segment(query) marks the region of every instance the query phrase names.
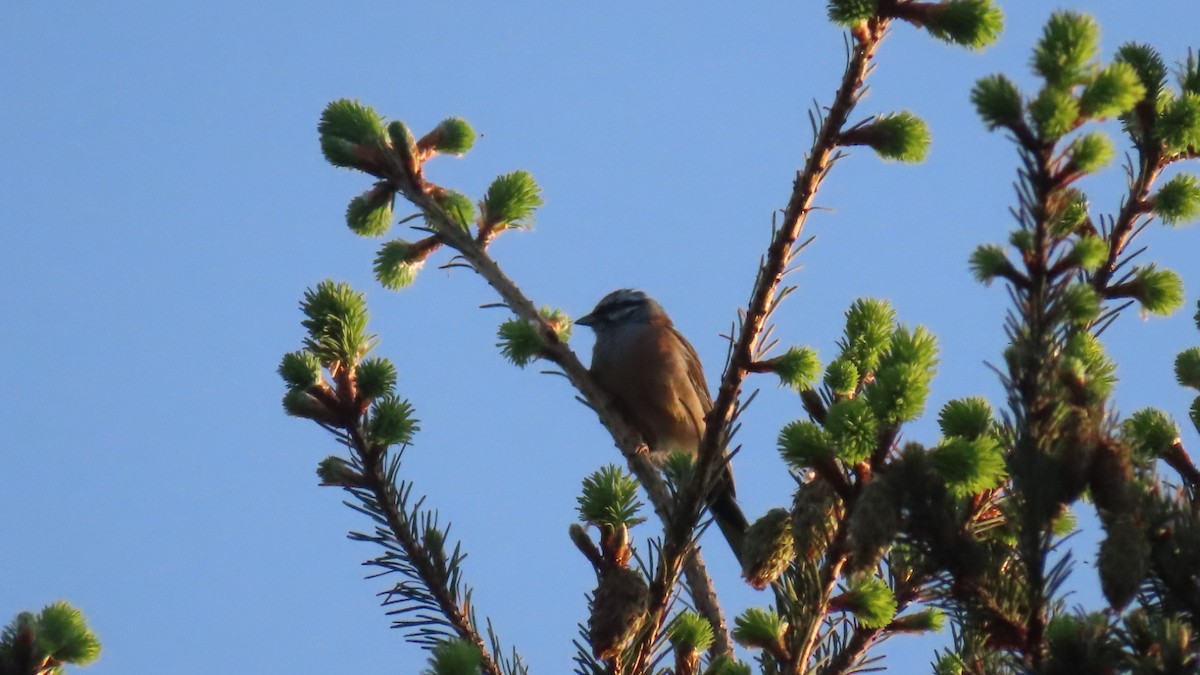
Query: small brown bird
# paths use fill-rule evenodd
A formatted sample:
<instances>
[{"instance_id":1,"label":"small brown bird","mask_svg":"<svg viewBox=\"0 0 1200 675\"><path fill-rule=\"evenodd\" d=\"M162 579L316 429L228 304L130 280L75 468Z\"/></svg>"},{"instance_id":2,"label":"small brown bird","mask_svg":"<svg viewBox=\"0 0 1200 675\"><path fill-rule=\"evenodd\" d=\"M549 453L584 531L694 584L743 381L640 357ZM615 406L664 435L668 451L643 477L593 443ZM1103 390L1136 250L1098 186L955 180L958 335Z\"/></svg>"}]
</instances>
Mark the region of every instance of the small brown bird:
<instances>
[{"instance_id":1,"label":"small brown bird","mask_svg":"<svg viewBox=\"0 0 1200 675\"><path fill-rule=\"evenodd\" d=\"M695 457L705 428L705 416L713 406L699 358L694 348L676 329L663 308L640 290L620 289L605 296L590 313L575 322L590 327L597 334L590 371L595 379L613 398L616 405L649 445L652 460L660 467L673 452L683 452ZM739 558L748 523L736 501L732 475L727 463L708 497L709 506L717 524Z\"/></svg>"}]
</instances>

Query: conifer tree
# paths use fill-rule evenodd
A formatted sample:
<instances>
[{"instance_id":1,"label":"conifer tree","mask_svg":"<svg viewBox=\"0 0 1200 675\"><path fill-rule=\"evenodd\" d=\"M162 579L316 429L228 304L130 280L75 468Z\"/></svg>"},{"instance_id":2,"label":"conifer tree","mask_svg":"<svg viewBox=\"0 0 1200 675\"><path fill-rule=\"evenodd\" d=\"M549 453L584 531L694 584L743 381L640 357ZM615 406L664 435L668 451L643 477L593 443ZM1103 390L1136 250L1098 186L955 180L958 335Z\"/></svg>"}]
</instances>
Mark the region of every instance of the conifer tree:
<instances>
[{"instance_id":1,"label":"conifer tree","mask_svg":"<svg viewBox=\"0 0 1200 675\"><path fill-rule=\"evenodd\" d=\"M648 461L643 440L570 349L570 317L528 298L488 252L497 236L529 226L542 199L538 183L522 169L500 175L477 201L431 181L425 170L439 155L465 155L476 136L467 121L452 116L418 138L407 125L350 99L331 102L319 118L320 147L329 163L372 176L372 186L349 202L345 222L355 234L379 238L390 231L398 198L414 206L419 238L386 240L374 260L375 278L388 289L407 289L436 255L483 278L512 316L497 328L500 352L519 368L539 360L566 377L610 433L627 466L608 465L585 479L570 539L596 573L587 617L580 617L577 673L850 673L877 665L873 651L886 638L951 628L954 645L933 657L935 673L1197 672L1200 619L1200 477L1170 416L1150 408L1125 416L1111 404L1115 367L1105 352L1101 332L1131 310L1168 315L1185 302L1180 276L1140 257L1136 237L1156 220L1171 226L1200 217L1200 179L1174 168L1200 158L1200 67L1189 53L1173 77L1154 47L1130 42L1103 61L1094 19L1068 10L1052 13L1031 55L1038 89L1022 92L1007 74L979 79L969 96L986 128L1008 135L1017 153L1015 221L1007 245L983 244L970 256L970 269L981 283L1005 287L1011 301L1005 324L1007 347L993 361L1006 395L1002 403L972 397L952 401L937 412L941 438L908 441L904 426L924 414L938 363L938 339L924 327L905 324L887 301L862 297L847 308L836 355L823 365L808 346L776 350L770 321L792 291L782 280L808 242L802 233L822 183L852 146L867 146L885 161L920 162L931 144L928 126L909 111L859 111L879 45L895 30L923 30L936 40L980 50L998 38L1004 17L992 0L830 0L827 17L847 29L847 62L838 90L813 115L813 139L735 327L697 458L673 458L662 471ZM303 296L303 346L280 362L286 412L318 423L343 447L318 467L321 484L343 488L373 529L352 536L380 547L371 565L400 579L382 594L389 613L411 641L429 650L431 673L525 673L525 664L474 611L460 547L404 475L401 456L419 429L414 407L397 392L397 367L377 355L363 295L346 285L324 280ZM797 483L792 497L750 525L740 555L745 582L764 591L762 603L727 622L695 542L705 523L705 502L750 397L742 395L748 377L771 372L793 389L805 414L778 431L778 452ZM1104 529L1096 573L1107 604L1090 608L1067 608L1062 589L1067 575L1091 573L1073 566L1067 539L1076 527L1070 508L1084 498L1094 505ZM1129 180L1117 214L1096 214L1078 181L1112 163L1119 145L1096 123L1114 118L1123 128ZM1179 354L1175 375L1180 385L1200 390L1199 346ZM753 653L755 664L740 662L734 642ZM1200 428L1200 396L1190 420Z\"/></svg>"}]
</instances>

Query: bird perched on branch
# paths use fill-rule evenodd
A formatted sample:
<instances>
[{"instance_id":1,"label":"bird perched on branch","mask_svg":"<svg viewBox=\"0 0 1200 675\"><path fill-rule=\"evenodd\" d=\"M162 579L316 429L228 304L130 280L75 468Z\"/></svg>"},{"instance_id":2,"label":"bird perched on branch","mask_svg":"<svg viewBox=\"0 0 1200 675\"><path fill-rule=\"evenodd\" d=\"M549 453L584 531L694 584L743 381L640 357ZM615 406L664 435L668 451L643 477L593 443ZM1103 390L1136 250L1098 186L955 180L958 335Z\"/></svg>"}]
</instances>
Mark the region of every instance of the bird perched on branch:
<instances>
[{"instance_id":1,"label":"bird perched on branch","mask_svg":"<svg viewBox=\"0 0 1200 675\"><path fill-rule=\"evenodd\" d=\"M713 406L700 361L694 348L677 330L661 305L639 290L621 289L606 295L590 313L578 319L575 323L591 327L596 335L590 373L613 399L616 405L648 444L652 461L661 467L671 453L683 452L695 459L705 430L705 417ZM709 507L718 526L739 559L748 523L736 501L732 474L726 462L719 472L708 497Z\"/></svg>"}]
</instances>

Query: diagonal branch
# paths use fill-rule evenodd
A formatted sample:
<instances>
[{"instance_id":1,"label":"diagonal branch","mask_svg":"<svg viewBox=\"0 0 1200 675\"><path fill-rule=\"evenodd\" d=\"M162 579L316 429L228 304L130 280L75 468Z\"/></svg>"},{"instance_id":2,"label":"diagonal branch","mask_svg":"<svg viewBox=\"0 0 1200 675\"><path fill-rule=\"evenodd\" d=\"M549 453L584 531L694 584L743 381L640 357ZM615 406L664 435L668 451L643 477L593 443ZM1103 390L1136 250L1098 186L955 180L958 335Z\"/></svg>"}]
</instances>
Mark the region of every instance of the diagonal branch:
<instances>
[{"instance_id":1,"label":"diagonal branch","mask_svg":"<svg viewBox=\"0 0 1200 675\"><path fill-rule=\"evenodd\" d=\"M431 196L429 186L423 186L415 190L404 190L407 197L438 225L435 230L438 239L456 250L487 283L492 286L515 315L539 329L544 347L542 357L558 365L583 398L595 411L600 421L610 433L631 470L643 486L656 513L665 524L673 523L672 496L658 469L651 463L643 439L615 407L611 398L595 381L588 370L566 343L559 340L553 328L478 241L452 221ZM684 561L685 576L695 607L715 628L714 653L732 656L732 647L726 622L702 557L698 550Z\"/></svg>"},{"instance_id":2,"label":"diagonal branch","mask_svg":"<svg viewBox=\"0 0 1200 675\"><path fill-rule=\"evenodd\" d=\"M855 44L833 104L828 109L803 169L798 175L781 223L767 252L766 259L759 271L742 323L742 328L722 378L714 405L707 419L706 430L699 449L699 467L711 465L717 460L725 433L734 412L744 379L753 367L755 348L765 327L785 272L788 268L817 191L837 158L836 151L841 130L847 122L849 115L864 92L864 82L870 70L870 61L883 38L888 19L874 19L854 33Z\"/></svg>"},{"instance_id":3,"label":"diagonal branch","mask_svg":"<svg viewBox=\"0 0 1200 675\"><path fill-rule=\"evenodd\" d=\"M368 490L379 513L367 513L377 519L381 517L388 530L405 552L414 574L426 586L429 604L435 605L445 618L445 625L453 630L460 638L473 644L481 654L483 672L489 675L502 675L503 671L493 658L482 636L476 627L468 601L461 604L456 599L453 587L443 568L436 563L431 551L413 536L410 517L400 509L400 497L386 474L384 463L387 450L371 444L365 439L361 419L346 429L347 440L362 462L362 487L349 488L352 493L358 494L357 490Z\"/></svg>"},{"instance_id":4,"label":"diagonal branch","mask_svg":"<svg viewBox=\"0 0 1200 675\"><path fill-rule=\"evenodd\" d=\"M848 61L841 85L816 137L804 168L796 179L792 196L757 276L750 304L742 320L742 330L729 359L714 406L707 417L705 433L700 445L695 474L679 494L677 518L669 521L658 576L652 585L649 604L650 624L657 630L664 622L671 581L678 575L679 564L692 549L692 533L698 521L711 476L721 465L743 380L754 367L756 352L768 318L779 298L781 281L796 249L796 245L816 192L835 160L841 130L862 94L871 59L885 33L887 19L877 19L870 22L854 33L855 45ZM649 656L648 645L653 643L653 634L645 642L632 672L638 672Z\"/></svg>"},{"instance_id":5,"label":"diagonal branch","mask_svg":"<svg viewBox=\"0 0 1200 675\"><path fill-rule=\"evenodd\" d=\"M1137 231L1137 226L1150 209L1146 201L1153 185L1160 175L1165 165L1160 151L1150 146L1138 145L1138 169L1136 175L1130 181L1128 192L1108 234L1109 252L1105 262L1092 277L1091 284L1102 297L1113 297L1110 284L1117 269L1120 258Z\"/></svg>"}]
</instances>

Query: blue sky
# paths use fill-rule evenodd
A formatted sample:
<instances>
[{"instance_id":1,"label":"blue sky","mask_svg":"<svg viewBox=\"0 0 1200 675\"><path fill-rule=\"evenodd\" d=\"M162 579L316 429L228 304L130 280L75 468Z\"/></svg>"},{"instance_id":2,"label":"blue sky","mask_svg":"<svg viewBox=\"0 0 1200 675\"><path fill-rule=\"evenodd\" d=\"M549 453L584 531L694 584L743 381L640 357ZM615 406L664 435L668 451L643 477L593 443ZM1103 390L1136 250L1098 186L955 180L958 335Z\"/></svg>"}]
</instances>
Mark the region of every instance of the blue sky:
<instances>
[{"instance_id":1,"label":"blue sky","mask_svg":"<svg viewBox=\"0 0 1200 675\"><path fill-rule=\"evenodd\" d=\"M367 523L339 504L341 493L316 487L315 465L338 447L314 425L283 416L275 366L302 339L297 304L304 289L327 277L347 281L367 294L382 355L392 358L423 426L404 469L464 541L477 608L538 672L565 672L592 572L565 537L582 477L619 456L589 410L574 401L565 381L507 365L493 346L501 312L476 308L496 298L481 280L462 270L425 269L414 288L398 294L381 289L369 271L378 242L356 238L342 224L345 206L369 181L325 164L315 139L318 114L332 98L354 97L422 132L450 114L468 118L481 136L465 160L441 159L427 169L432 179L478 198L495 175L521 167L534 173L546 192L534 232L504 234L491 251L533 300L580 316L613 287L641 287L659 299L694 343L715 382L724 356L723 333L748 295L774 210L783 206L810 139L806 111L830 100L842 70L842 36L824 20L823 3L581 5L576 3L329 3L47 3L13 4L0 22L0 271L5 289L0 338L9 383L0 394L0 510L6 522L0 552L0 620L64 597L85 610L106 648L91 674L418 671L426 656L390 629L359 563L374 551L343 536ZM927 163L899 166L858 150L834 168L806 233L818 235L791 281L800 287L778 315L778 337L831 356L847 305L860 295L890 299L904 323L928 325L942 340L942 363L928 410L965 394L1001 398L985 361L997 359L1006 294L972 282L965 261L976 244L1006 239L1016 157L1004 137L984 131L966 100L971 83L1000 71L1029 86L1028 55L1051 6L1026 0L1004 3L1009 25L999 43L981 54L950 48L900 25L882 47L861 116L907 108L929 121L935 141ZM1114 404L1125 413L1154 404L1185 420L1189 398L1170 375L1175 353L1200 341L1190 317L1200 283L1195 230L1153 227L1145 233L1146 257L1181 272L1190 291L1186 309L1168 320L1127 314L1106 336L1123 376ZM789 500L790 481L773 447L778 428L801 413L797 398L766 378L750 382L764 390L747 414L735 469L746 510L755 515ZM1081 0L1069 4L1100 18L1106 56L1126 40L1150 41L1174 64L1193 46L1200 10L1191 0L1138 3ZM708 555L730 614L768 600L737 582L731 557L715 541ZM1098 213L1115 211L1124 176L1117 166L1088 183ZM929 644L896 639L887 646L894 666L924 670ZM934 414L927 414L905 437L935 441ZM1093 578L1086 549L1076 573L1083 602ZM584 330L571 342L587 359L592 339Z\"/></svg>"}]
</instances>

